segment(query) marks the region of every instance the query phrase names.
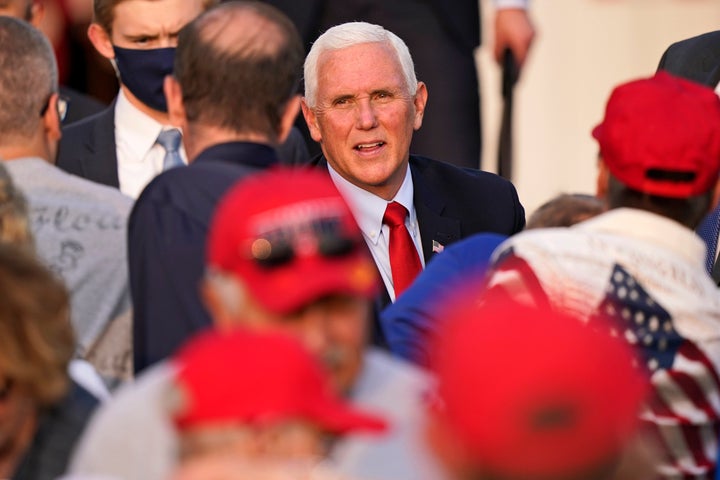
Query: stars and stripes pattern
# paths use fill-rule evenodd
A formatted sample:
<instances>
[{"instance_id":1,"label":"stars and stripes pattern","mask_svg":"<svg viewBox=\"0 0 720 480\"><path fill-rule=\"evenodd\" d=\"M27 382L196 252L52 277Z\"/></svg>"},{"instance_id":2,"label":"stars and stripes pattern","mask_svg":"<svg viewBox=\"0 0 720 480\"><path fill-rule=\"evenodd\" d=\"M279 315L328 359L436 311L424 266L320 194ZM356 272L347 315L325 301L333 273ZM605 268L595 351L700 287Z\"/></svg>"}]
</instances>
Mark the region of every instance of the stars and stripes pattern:
<instances>
[{"instance_id":1,"label":"stars and stripes pattern","mask_svg":"<svg viewBox=\"0 0 720 480\"><path fill-rule=\"evenodd\" d=\"M720 382L717 369L697 345L685 338L677 331L671 314L650 295L637 280L619 265L615 264L605 296L598 309L597 316L610 318L614 335L621 336L637 347L643 358L653 387L653 395L641 417L664 450L667 462L660 467L660 472L665 478L680 479L712 479L716 468L718 445L718 427L720 415Z\"/></svg>"}]
</instances>

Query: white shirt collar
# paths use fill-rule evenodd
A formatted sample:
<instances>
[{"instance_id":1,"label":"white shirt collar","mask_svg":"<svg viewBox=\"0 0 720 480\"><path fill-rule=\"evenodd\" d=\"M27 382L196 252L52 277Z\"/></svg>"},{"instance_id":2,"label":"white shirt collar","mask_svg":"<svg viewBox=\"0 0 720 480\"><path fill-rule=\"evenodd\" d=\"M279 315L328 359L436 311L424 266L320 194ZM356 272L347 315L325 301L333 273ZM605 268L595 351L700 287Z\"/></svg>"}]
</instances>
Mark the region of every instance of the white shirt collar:
<instances>
[{"instance_id":1,"label":"white shirt collar","mask_svg":"<svg viewBox=\"0 0 720 480\"><path fill-rule=\"evenodd\" d=\"M120 89L115 107L115 126L116 144L122 144L131 154L125 161L131 161L135 159L142 161L154 145L158 136L163 129L163 125L133 106L124 94L122 89Z\"/></svg>"},{"instance_id":2,"label":"white shirt collar","mask_svg":"<svg viewBox=\"0 0 720 480\"><path fill-rule=\"evenodd\" d=\"M382 220L386 209L389 202L349 182L331 167L328 162L328 171L336 187L348 203L361 230L367 239L374 244L377 244L383 225ZM414 190L411 172L408 165L402 185L396 195L391 201L395 201L401 204L408 210L411 223L416 223L413 199Z\"/></svg>"}]
</instances>

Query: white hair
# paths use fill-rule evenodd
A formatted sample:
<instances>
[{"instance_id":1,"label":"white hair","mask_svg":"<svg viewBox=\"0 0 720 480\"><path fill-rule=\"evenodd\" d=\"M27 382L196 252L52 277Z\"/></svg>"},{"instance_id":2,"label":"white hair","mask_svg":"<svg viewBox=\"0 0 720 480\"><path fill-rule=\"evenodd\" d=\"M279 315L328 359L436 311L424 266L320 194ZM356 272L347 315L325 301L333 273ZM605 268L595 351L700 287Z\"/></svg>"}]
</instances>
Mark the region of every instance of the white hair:
<instances>
[{"instance_id":1,"label":"white hair","mask_svg":"<svg viewBox=\"0 0 720 480\"><path fill-rule=\"evenodd\" d=\"M414 64L408 48L404 41L393 33L380 26L364 22L348 22L331 28L322 34L313 44L304 62L305 102L311 107L316 106L317 96L318 74L318 60L324 52L342 49L361 44L372 43L385 43L390 45L396 53L402 68L409 93L413 96L417 90L417 80L414 68Z\"/></svg>"}]
</instances>

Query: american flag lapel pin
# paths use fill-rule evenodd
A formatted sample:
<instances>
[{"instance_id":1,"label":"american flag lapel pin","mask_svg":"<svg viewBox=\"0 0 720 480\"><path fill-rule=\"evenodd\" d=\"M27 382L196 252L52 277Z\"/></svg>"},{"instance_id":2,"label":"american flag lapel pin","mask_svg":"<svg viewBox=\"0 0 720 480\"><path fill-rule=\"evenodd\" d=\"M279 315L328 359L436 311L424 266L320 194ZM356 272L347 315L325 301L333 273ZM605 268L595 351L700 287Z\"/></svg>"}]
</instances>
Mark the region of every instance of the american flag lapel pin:
<instances>
[{"instance_id":1,"label":"american flag lapel pin","mask_svg":"<svg viewBox=\"0 0 720 480\"><path fill-rule=\"evenodd\" d=\"M444 246L437 241L435 240L433 240L432 245L432 251L435 253L439 253L443 252L444 248Z\"/></svg>"}]
</instances>

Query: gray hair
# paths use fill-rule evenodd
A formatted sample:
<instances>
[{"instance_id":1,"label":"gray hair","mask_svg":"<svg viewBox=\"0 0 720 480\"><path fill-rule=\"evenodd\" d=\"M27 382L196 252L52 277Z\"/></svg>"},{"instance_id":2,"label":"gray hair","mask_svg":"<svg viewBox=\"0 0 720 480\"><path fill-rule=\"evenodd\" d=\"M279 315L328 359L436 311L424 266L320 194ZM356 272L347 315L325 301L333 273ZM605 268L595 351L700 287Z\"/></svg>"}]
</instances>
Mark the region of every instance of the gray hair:
<instances>
[{"instance_id":1,"label":"gray hair","mask_svg":"<svg viewBox=\"0 0 720 480\"><path fill-rule=\"evenodd\" d=\"M58 79L57 66L53 50L45 35L24 21L9 17L0 17L0 142L7 139L28 138L37 130L40 113L51 94L58 90Z\"/></svg>"},{"instance_id":2,"label":"gray hair","mask_svg":"<svg viewBox=\"0 0 720 480\"><path fill-rule=\"evenodd\" d=\"M396 53L402 68L409 93L413 96L417 90L417 80L413 61L408 48L404 41L393 33L380 26L364 22L348 22L331 28L322 34L313 44L305 60L304 66L305 100L308 106L312 107L316 106L317 96L318 74L318 60L322 54L329 51L342 49L365 43L388 43Z\"/></svg>"}]
</instances>

